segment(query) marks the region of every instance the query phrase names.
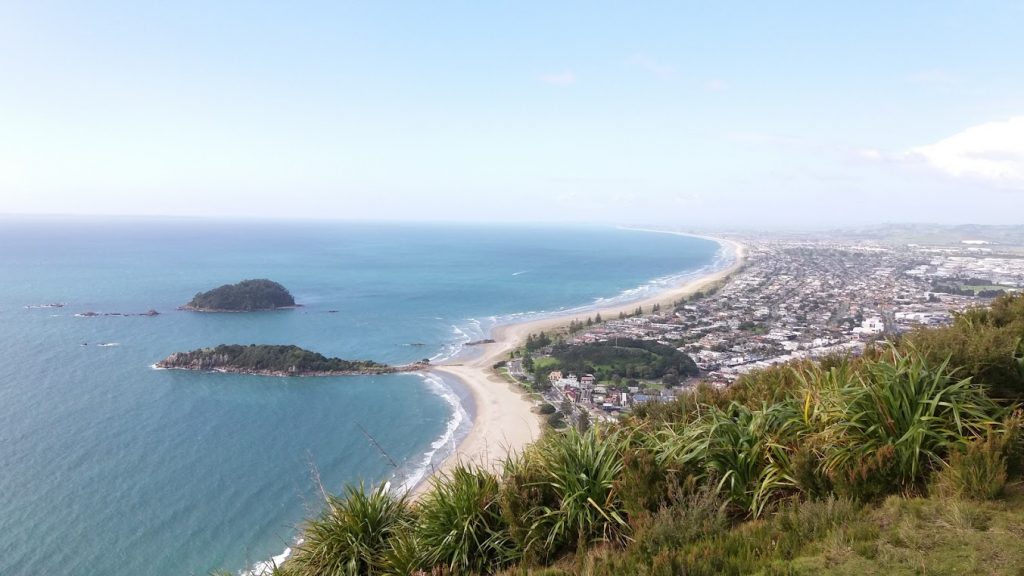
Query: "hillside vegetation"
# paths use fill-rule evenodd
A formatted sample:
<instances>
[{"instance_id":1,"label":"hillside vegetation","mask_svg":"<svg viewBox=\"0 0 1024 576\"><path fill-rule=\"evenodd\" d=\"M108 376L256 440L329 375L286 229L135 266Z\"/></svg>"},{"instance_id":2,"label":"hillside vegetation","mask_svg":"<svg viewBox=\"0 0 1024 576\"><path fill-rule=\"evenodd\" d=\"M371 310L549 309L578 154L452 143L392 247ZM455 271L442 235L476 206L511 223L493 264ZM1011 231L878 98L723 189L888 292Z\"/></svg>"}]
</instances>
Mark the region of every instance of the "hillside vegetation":
<instances>
[{"instance_id":1,"label":"hillside vegetation","mask_svg":"<svg viewBox=\"0 0 1024 576\"><path fill-rule=\"evenodd\" d=\"M156 365L162 368L212 371L217 370L253 374L294 375L338 374L353 373L381 373L395 371L391 367L371 361L351 361L338 358L328 358L321 354L292 345L252 345L223 345L172 354Z\"/></svg>"},{"instance_id":2,"label":"hillside vegetation","mask_svg":"<svg viewBox=\"0 0 1024 576\"><path fill-rule=\"evenodd\" d=\"M278 283L267 279L251 279L234 284L224 285L210 291L199 293L183 308L198 311L232 311L236 312L270 310L287 307L295 306L295 301L293 297L285 287Z\"/></svg>"},{"instance_id":3,"label":"hillside vegetation","mask_svg":"<svg viewBox=\"0 0 1024 576\"><path fill-rule=\"evenodd\" d=\"M383 488L348 488L342 497L330 497L322 514L303 525L303 541L277 574L291 576L358 574L651 575L696 574L1018 574L1024 563L1024 491L1021 486L1024 452L1021 412L1015 403L1024 391L1024 297L1002 297L988 310L963 313L951 327L917 332L853 358L837 358L772 368L745 376L725 391L702 387L670 404L645 405L619 425L549 433L524 452L507 460L500 476L465 465L435 479L431 490L414 503Z\"/></svg>"}]
</instances>

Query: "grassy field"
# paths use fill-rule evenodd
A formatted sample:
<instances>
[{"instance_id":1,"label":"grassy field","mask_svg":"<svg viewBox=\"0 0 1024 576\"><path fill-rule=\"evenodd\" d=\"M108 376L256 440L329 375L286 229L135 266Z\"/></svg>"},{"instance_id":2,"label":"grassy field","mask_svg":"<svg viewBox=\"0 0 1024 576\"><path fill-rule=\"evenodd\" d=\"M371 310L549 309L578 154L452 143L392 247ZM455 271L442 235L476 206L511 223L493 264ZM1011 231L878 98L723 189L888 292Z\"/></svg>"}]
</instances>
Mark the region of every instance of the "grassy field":
<instances>
[{"instance_id":1,"label":"grassy field","mask_svg":"<svg viewBox=\"0 0 1024 576\"><path fill-rule=\"evenodd\" d=\"M984 502L963 500L890 497L879 506L864 509L850 522L834 528L819 538L809 542L791 564L794 572L804 574L880 575L953 574L1024 574L1024 488L1017 484L1008 488L1002 500Z\"/></svg>"},{"instance_id":2,"label":"grassy field","mask_svg":"<svg viewBox=\"0 0 1024 576\"><path fill-rule=\"evenodd\" d=\"M548 372L552 370L557 369L558 363L556 359L549 356L542 356L534 359L534 373L543 372Z\"/></svg>"}]
</instances>

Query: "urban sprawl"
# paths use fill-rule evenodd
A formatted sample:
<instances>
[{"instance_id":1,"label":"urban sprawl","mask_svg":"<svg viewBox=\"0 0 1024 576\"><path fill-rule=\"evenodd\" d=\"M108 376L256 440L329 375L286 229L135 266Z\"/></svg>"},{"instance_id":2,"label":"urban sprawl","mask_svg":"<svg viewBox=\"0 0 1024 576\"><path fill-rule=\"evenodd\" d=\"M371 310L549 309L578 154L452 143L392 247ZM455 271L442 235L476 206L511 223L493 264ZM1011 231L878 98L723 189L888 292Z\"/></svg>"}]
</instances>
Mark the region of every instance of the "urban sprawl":
<instances>
[{"instance_id":1,"label":"urban sprawl","mask_svg":"<svg viewBox=\"0 0 1024 576\"><path fill-rule=\"evenodd\" d=\"M961 240L940 245L872 242L839 239L819 240L765 236L729 236L747 247L746 264L724 283L661 310L596 322L583 318L573 332L558 337L559 343L576 346L615 340L649 340L668 345L688 354L702 371L699 376L683 380L679 386L622 377L601 381L591 374L569 374L556 369L541 374L550 346L532 352L529 364L538 366L532 375L520 358L509 363L509 372L521 380L550 382L544 393L550 404L566 406L570 403L583 414L607 419L642 402L663 401L700 382L723 387L751 370L800 359L814 359L836 354L859 354L869 343L919 327L948 324L956 311L987 303L994 295L1024 289L1024 254L1019 247L981 240Z\"/></svg>"}]
</instances>

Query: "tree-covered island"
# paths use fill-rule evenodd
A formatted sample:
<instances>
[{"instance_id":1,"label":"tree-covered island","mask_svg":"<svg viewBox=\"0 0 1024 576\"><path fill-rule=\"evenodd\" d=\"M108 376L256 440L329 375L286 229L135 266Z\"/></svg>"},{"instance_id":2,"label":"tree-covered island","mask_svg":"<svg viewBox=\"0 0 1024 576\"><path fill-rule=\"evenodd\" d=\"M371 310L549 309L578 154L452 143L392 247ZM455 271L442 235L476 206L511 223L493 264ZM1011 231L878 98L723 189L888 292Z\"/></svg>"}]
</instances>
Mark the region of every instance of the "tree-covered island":
<instances>
[{"instance_id":1,"label":"tree-covered island","mask_svg":"<svg viewBox=\"0 0 1024 576\"><path fill-rule=\"evenodd\" d=\"M272 310L297 306L294 298L284 286L276 282L266 279L251 279L242 281L236 284L227 284L206 292L199 293L187 304L181 307L185 310L208 312L246 312Z\"/></svg>"},{"instance_id":2,"label":"tree-covered island","mask_svg":"<svg viewBox=\"0 0 1024 576\"><path fill-rule=\"evenodd\" d=\"M329 357L292 345L222 345L214 347L174 353L156 364L156 368L223 372L269 376L324 376L386 374L423 368L423 363L397 367L366 360L353 361Z\"/></svg>"}]
</instances>

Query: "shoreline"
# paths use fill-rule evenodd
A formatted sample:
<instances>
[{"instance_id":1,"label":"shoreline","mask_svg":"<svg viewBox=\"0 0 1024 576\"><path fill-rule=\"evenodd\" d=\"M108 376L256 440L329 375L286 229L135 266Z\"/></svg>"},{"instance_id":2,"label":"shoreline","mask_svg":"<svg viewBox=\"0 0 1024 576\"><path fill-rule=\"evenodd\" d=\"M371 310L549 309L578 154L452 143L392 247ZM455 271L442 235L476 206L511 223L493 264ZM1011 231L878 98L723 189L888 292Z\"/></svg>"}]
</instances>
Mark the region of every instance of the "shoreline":
<instances>
[{"instance_id":1,"label":"shoreline","mask_svg":"<svg viewBox=\"0 0 1024 576\"><path fill-rule=\"evenodd\" d=\"M728 265L688 279L678 285L636 300L611 304L580 307L533 319L494 326L484 338L473 345L474 356L461 360L448 360L418 372L423 375L455 379L469 395L472 401L469 432L458 441L453 450L435 467L426 461L425 474L409 486L408 478L402 482L405 493L413 502L423 496L440 475L447 474L459 464L475 465L493 473L499 473L506 457L523 451L527 446L540 438L542 431L542 421L529 394L495 371L492 366L500 360L507 360L509 352L522 346L527 336L533 333L566 328L570 322L596 314L609 318L617 317L619 312L632 313L638 305L649 308L655 304L667 305L724 279L738 271L746 263L747 249L742 243L724 238L664 230L628 228L639 232L660 233L700 238L713 241L732 252L732 258ZM241 572L242 576L269 576L267 570L286 561L292 550L291 546L271 561L265 561Z\"/></svg>"},{"instance_id":2,"label":"shoreline","mask_svg":"<svg viewBox=\"0 0 1024 576\"><path fill-rule=\"evenodd\" d=\"M541 420L527 394L495 371L492 365L508 358L508 354L522 345L528 335L544 331L548 332L567 327L571 321L584 319L597 313L608 319L617 317L620 312L631 313L639 306L650 308L655 304L666 305L701 290L730 276L742 267L746 260L746 247L735 240L678 232L636 228L632 230L702 238L711 240L732 251L732 260L727 266L688 280L681 284L638 300L551 315L543 318L495 326L486 338L494 341L480 344L474 357L461 362L450 362L433 366L429 371L443 373L459 380L471 394L476 408L469 433L433 472L421 480L409 493L413 499L420 497L429 487L433 478L449 472L458 464L472 464L497 473L508 455L519 452L542 435Z\"/></svg>"}]
</instances>

